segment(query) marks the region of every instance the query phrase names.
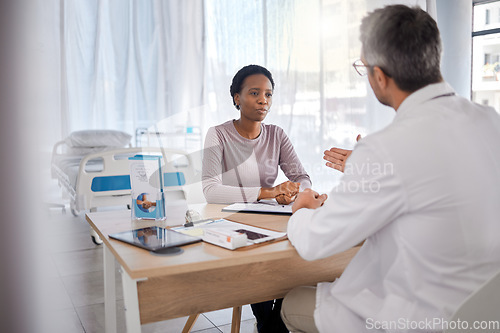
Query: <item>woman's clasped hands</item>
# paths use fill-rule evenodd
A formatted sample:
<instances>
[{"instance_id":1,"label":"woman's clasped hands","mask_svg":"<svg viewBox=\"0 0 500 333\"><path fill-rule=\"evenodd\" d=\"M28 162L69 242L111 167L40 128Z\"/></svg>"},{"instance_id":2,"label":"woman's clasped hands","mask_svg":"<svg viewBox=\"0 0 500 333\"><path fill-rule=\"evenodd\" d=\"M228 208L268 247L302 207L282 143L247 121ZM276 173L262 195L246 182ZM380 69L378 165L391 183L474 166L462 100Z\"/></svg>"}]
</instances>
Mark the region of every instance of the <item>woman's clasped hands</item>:
<instances>
[{"instance_id":1,"label":"woman's clasped hands","mask_svg":"<svg viewBox=\"0 0 500 333\"><path fill-rule=\"evenodd\" d=\"M299 192L300 186L299 182L286 181L282 183L271 188L262 188L259 196L259 200L262 199L268 199L275 198L279 204L289 204L294 201L296 196Z\"/></svg>"},{"instance_id":2,"label":"woman's clasped hands","mask_svg":"<svg viewBox=\"0 0 500 333\"><path fill-rule=\"evenodd\" d=\"M287 181L285 182L280 184L275 187L276 188L278 193L275 197L276 201L280 204L289 204L295 200L296 196L299 192L300 188L300 183L293 182L291 181Z\"/></svg>"}]
</instances>

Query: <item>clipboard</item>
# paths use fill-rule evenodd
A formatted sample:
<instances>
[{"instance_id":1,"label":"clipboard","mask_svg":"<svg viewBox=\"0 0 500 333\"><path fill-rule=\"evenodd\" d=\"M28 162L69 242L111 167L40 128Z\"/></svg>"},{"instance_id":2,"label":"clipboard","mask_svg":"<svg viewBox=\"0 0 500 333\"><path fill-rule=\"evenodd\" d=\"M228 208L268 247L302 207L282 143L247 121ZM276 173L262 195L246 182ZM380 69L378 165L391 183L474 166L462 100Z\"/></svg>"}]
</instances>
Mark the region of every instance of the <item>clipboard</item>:
<instances>
[{"instance_id":1,"label":"clipboard","mask_svg":"<svg viewBox=\"0 0 500 333\"><path fill-rule=\"evenodd\" d=\"M252 213L271 214L292 215L292 204L286 205L282 205L278 203L274 200L263 200L258 202L248 203L235 203L225 207L221 210L224 212L229 212Z\"/></svg>"}]
</instances>

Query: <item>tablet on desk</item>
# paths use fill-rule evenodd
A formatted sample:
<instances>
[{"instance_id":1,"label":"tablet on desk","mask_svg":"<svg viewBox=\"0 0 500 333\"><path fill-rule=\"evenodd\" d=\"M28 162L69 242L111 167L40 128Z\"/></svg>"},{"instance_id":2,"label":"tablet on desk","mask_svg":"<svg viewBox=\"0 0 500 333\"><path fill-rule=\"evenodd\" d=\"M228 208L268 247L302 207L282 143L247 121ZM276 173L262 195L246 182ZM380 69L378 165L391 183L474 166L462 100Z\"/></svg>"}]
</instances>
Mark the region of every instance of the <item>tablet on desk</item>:
<instances>
[{"instance_id":1,"label":"tablet on desk","mask_svg":"<svg viewBox=\"0 0 500 333\"><path fill-rule=\"evenodd\" d=\"M201 241L201 237L196 237L184 234L165 228L155 226L149 227L112 234L109 235L110 238L125 242L138 247L157 253L168 252L167 249L173 249L183 245L185 245Z\"/></svg>"}]
</instances>

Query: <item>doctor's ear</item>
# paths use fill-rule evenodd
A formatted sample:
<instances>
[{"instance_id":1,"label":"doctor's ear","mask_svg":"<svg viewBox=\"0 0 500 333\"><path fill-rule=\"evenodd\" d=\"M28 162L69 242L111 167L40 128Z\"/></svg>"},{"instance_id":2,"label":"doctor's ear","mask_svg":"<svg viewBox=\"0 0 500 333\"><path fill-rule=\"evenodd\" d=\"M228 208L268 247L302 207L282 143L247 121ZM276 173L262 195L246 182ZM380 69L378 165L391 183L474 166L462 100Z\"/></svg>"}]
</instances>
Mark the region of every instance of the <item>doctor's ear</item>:
<instances>
[{"instance_id":1,"label":"doctor's ear","mask_svg":"<svg viewBox=\"0 0 500 333\"><path fill-rule=\"evenodd\" d=\"M386 88L388 84L388 81L389 77L380 67L376 66L374 66L372 70L373 70L373 77L375 81L379 86L381 88Z\"/></svg>"}]
</instances>

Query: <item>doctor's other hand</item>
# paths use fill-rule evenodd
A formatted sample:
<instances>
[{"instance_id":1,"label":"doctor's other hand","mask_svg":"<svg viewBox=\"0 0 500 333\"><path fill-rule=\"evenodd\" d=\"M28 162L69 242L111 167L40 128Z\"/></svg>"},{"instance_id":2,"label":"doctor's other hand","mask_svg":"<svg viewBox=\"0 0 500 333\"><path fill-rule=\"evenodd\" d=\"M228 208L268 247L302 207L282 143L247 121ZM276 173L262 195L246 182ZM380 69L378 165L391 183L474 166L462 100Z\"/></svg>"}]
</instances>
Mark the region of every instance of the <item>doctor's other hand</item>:
<instances>
[{"instance_id":1,"label":"doctor's other hand","mask_svg":"<svg viewBox=\"0 0 500 333\"><path fill-rule=\"evenodd\" d=\"M334 147L329 150L325 150L323 159L327 161L326 166L344 172L346 162L348 158L351 154L353 150L348 150ZM357 135L356 141L359 141L361 139L361 135Z\"/></svg>"},{"instance_id":2,"label":"doctor's other hand","mask_svg":"<svg viewBox=\"0 0 500 333\"><path fill-rule=\"evenodd\" d=\"M308 208L315 209L323 205L328 198L327 194L320 194L310 189L306 189L298 194L292 207L292 213L294 213L298 210L302 208Z\"/></svg>"}]
</instances>

